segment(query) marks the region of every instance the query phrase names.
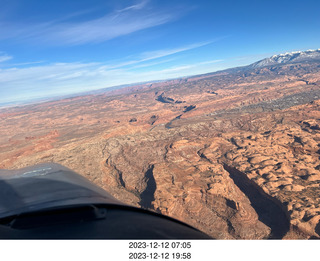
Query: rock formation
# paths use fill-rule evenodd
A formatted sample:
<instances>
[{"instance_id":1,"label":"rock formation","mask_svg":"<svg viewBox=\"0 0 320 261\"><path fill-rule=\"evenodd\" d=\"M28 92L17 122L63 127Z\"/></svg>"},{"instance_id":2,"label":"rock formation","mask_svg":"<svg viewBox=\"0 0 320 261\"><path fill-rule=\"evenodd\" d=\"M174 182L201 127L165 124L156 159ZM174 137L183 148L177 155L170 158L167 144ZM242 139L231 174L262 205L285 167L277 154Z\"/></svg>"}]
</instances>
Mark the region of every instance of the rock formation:
<instances>
[{"instance_id":1,"label":"rock formation","mask_svg":"<svg viewBox=\"0 0 320 261\"><path fill-rule=\"evenodd\" d=\"M136 86L120 90L13 108L5 108L0 111L0 167L10 169L23 167L43 162L56 162L73 169L105 189L125 203L150 209L176 218L194 226L218 239L320 238L320 89L320 67L318 62L307 62L304 58L303 62L286 63L230 69L225 71L177 80Z\"/></svg>"}]
</instances>

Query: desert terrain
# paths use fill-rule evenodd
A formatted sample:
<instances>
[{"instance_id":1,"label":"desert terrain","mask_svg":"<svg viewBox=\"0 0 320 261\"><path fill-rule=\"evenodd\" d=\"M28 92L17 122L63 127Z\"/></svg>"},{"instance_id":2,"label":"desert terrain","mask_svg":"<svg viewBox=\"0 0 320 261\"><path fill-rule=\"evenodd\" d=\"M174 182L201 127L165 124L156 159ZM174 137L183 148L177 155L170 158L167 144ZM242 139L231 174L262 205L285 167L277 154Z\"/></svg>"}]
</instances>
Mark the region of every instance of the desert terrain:
<instances>
[{"instance_id":1,"label":"desert terrain","mask_svg":"<svg viewBox=\"0 0 320 261\"><path fill-rule=\"evenodd\" d=\"M100 93L17 107L0 109L0 169L16 169L44 162L53 162L61 164L79 173L106 190L116 198L127 204L148 209L173 217L189 224L217 239L301 239L320 238L320 63L314 60L271 65L236 68L214 73L154 83L148 83Z\"/></svg>"}]
</instances>

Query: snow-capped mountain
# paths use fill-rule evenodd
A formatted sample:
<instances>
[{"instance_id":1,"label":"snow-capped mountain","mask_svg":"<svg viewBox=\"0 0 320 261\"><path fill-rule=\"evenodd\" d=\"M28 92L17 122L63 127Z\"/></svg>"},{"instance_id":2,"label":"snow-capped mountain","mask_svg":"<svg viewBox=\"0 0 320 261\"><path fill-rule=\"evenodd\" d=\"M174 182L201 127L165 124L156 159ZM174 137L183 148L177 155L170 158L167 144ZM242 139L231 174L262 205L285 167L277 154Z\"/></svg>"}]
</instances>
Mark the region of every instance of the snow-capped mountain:
<instances>
[{"instance_id":1,"label":"snow-capped mountain","mask_svg":"<svg viewBox=\"0 0 320 261\"><path fill-rule=\"evenodd\" d=\"M299 51L294 52L276 55L272 55L274 56L259 61L250 65L248 66L252 68L256 68L263 67L273 65L288 63L294 63L306 61L316 60L320 60L320 49L315 50Z\"/></svg>"}]
</instances>

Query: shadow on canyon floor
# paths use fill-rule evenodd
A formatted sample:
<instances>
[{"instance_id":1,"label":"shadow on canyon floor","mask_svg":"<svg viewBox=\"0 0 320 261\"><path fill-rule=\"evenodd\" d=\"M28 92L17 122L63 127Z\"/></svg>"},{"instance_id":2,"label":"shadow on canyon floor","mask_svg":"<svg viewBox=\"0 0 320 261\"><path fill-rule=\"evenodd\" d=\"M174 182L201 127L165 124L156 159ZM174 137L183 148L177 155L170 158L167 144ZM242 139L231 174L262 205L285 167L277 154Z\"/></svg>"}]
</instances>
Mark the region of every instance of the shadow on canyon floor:
<instances>
[{"instance_id":1,"label":"shadow on canyon floor","mask_svg":"<svg viewBox=\"0 0 320 261\"><path fill-rule=\"evenodd\" d=\"M234 168L227 165L224 165L225 170L227 171L234 182L239 188L249 199L253 208L254 208L259 217L259 220L270 228L271 232L269 236L270 239L279 239L283 238L290 228L290 223L288 218L285 212L280 206L281 202L277 203L276 200L269 196L243 173Z\"/></svg>"}]
</instances>

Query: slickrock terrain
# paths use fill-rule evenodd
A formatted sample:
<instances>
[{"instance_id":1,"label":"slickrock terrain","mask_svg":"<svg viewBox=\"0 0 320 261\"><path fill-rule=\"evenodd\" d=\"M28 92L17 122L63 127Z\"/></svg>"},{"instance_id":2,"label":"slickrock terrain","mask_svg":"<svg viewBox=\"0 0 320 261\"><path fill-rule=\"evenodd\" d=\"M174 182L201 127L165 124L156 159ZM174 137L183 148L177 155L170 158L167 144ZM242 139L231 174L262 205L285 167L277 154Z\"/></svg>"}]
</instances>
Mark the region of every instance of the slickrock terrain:
<instances>
[{"instance_id":1,"label":"slickrock terrain","mask_svg":"<svg viewBox=\"0 0 320 261\"><path fill-rule=\"evenodd\" d=\"M217 239L260 239L273 238L296 239L320 238L320 64L318 60L299 59L277 64L279 57L274 57L270 64L261 62L249 67L236 68L205 75L125 88L108 92L13 108L0 109L0 168L14 169L44 162L56 162L72 169L104 188L121 201L171 216L192 225Z\"/></svg>"}]
</instances>

